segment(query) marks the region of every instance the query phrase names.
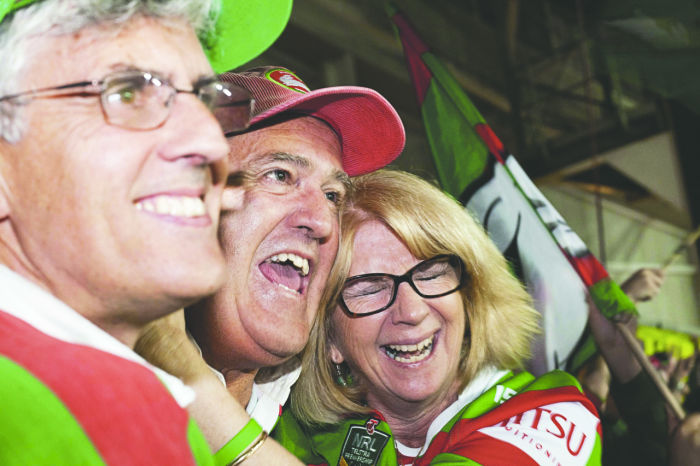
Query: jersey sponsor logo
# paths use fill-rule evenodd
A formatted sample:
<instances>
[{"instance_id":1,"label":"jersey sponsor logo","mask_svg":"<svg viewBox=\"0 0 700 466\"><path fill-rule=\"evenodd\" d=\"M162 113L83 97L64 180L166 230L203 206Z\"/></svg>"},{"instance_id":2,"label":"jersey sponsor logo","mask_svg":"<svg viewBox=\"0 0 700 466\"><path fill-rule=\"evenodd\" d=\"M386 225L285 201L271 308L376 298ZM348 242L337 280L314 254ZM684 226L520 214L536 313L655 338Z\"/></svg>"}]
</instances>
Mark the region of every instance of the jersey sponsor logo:
<instances>
[{"instance_id":1,"label":"jersey sponsor logo","mask_svg":"<svg viewBox=\"0 0 700 466\"><path fill-rule=\"evenodd\" d=\"M310 92L310 90L306 84L297 76L293 73L284 69L275 69L267 72L266 75L269 80L281 86L294 91L305 94Z\"/></svg>"},{"instance_id":2,"label":"jersey sponsor logo","mask_svg":"<svg viewBox=\"0 0 700 466\"><path fill-rule=\"evenodd\" d=\"M496 391L494 399L494 402L501 404L509 399L518 393L517 391L511 388L507 387L503 385L496 385Z\"/></svg>"},{"instance_id":3,"label":"jersey sponsor logo","mask_svg":"<svg viewBox=\"0 0 700 466\"><path fill-rule=\"evenodd\" d=\"M542 406L526 411L490 427L479 429L480 432L517 447L539 464L548 465L585 465L593 449L596 439L598 419L580 403L563 402Z\"/></svg>"},{"instance_id":4,"label":"jersey sponsor logo","mask_svg":"<svg viewBox=\"0 0 700 466\"><path fill-rule=\"evenodd\" d=\"M391 436L374 428L379 423L370 423L375 419L370 419L365 426L357 425L350 426L342 447L338 466L375 466L382 451Z\"/></svg>"}]
</instances>

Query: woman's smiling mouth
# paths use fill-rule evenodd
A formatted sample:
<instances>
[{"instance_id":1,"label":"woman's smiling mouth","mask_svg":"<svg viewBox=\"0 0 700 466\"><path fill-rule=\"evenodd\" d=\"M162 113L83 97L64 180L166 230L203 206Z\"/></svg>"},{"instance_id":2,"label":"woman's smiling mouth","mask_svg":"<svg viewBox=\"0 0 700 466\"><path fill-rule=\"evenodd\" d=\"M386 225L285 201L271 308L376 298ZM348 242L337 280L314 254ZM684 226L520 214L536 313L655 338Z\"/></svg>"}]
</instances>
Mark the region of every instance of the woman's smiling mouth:
<instances>
[{"instance_id":1,"label":"woman's smiling mouth","mask_svg":"<svg viewBox=\"0 0 700 466\"><path fill-rule=\"evenodd\" d=\"M421 361L427 358L431 353L435 337L435 335L434 335L416 344L406 345L383 345L382 348L387 355L392 359L398 362L405 363L412 363Z\"/></svg>"}]
</instances>

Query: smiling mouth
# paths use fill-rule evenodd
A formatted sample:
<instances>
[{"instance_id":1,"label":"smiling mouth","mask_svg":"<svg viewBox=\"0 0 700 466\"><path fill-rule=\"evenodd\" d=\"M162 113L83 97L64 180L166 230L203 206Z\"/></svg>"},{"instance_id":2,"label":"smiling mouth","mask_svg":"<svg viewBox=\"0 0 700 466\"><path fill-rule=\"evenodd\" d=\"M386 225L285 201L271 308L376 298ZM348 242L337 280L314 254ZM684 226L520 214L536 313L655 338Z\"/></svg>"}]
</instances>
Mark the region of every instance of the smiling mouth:
<instances>
[{"instance_id":1,"label":"smiling mouth","mask_svg":"<svg viewBox=\"0 0 700 466\"><path fill-rule=\"evenodd\" d=\"M381 347L388 356L397 362L406 363L412 363L421 361L427 358L431 353L435 337L433 334L432 336L416 344L410 345L384 345Z\"/></svg>"},{"instance_id":2,"label":"smiling mouth","mask_svg":"<svg viewBox=\"0 0 700 466\"><path fill-rule=\"evenodd\" d=\"M308 259L302 257L292 253L282 253L270 257L260 264L259 268L264 276L272 282L281 287L298 294L302 294L304 290L306 281L310 268Z\"/></svg>"},{"instance_id":3,"label":"smiling mouth","mask_svg":"<svg viewBox=\"0 0 700 466\"><path fill-rule=\"evenodd\" d=\"M135 203L136 208L147 212L176 217L192 218L207 215L206 207L203 200L199 197L185 196L160 195L142 199Z\"/></svg>"}]
</instances>

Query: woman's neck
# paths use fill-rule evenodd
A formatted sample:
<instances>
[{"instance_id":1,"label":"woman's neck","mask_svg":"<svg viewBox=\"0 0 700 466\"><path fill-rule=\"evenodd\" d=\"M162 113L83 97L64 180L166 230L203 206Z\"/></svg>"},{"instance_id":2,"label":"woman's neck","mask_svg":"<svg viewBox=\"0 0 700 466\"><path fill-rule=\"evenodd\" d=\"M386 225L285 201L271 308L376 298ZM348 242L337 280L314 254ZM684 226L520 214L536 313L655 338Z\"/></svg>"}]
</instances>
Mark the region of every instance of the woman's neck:
<instances>
[{"instance_id":1,"label":"woman's neck","mask_svg":"<svg viewBox=\"0 0 700 466\"><path fill-rule=\"evenodd\" d=\"M449 406L458 398L457 383L453 388L441 396L417 402L398 399L384 400L369 393L368 398L368 405L381 413L391 428L392 434L396 440L409 447L422 447L425 443L428 430L433 421Z\"/></svg>"}]
</instances>

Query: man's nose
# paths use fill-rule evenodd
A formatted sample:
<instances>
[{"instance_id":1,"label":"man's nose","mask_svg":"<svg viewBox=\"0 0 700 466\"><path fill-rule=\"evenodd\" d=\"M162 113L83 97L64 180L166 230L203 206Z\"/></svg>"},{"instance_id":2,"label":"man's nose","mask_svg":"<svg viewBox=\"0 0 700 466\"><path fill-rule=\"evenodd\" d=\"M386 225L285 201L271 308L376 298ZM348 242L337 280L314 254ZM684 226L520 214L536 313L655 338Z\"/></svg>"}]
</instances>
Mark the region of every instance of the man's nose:
<instances>
[{"instance_id":1,"label":"man's nose","mask_svg":"<svg viewBox=\"0 0 700 466\"><path fill-rule=\"evenodd\" d=\"M304 190L306 191L297 193L297 206L291 218L291 222L294 227L307 230L309 236L315 239L323 241L331 235L339 222L337 210L333 206L331 202L326 198L326 194L320 190Z\"/></svg>"},{"instance_id":2,"label":"man's nose","mask_svg":"<svg viewBox=\"0 0 700 466\"><path fill-rule=\"evenodd\" d=\"M181 93L176 96L171 108L169 116L164 125L166 129L171 130L172 135L166 149L160 152L162 157L173 159L186 156L199 159L203 163L216 165L217 169L226 167L225 159L229 151L228 144L220 126L213 114L196 96L185 93Z\"/></svg>"}]
</instances>

